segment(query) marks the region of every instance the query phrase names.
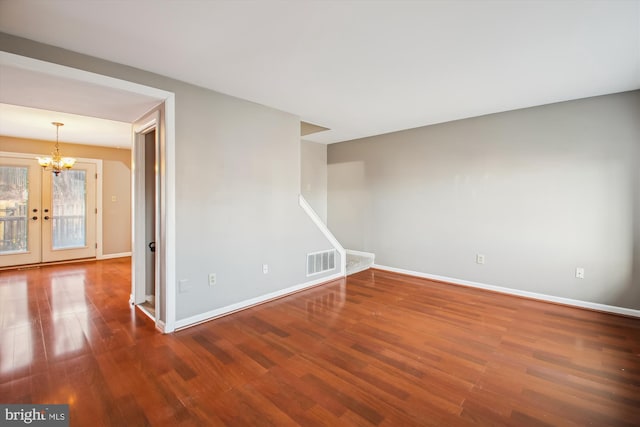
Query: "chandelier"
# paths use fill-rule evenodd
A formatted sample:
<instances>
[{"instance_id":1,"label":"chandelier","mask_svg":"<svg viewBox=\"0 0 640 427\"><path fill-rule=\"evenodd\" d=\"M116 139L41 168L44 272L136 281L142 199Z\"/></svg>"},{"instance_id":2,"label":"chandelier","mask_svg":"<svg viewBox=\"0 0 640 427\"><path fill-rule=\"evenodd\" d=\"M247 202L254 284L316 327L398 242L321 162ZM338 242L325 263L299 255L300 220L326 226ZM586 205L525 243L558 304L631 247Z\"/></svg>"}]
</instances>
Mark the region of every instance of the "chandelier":
<instances>
[{"instance_id":1,"label":"chandelier","mask_svg":"<svg viewBox=\"0 0 640 427\"><path fill-rule=\"evenodd\" d=\"M76 158L66 157L62 157L60 153L58 137L60 125L61 126L65 125L59 122L52 122L53 125L56 126L56 140L55 149L51 156L47 157L37 157L38 163L42 166L44 170L51 170L55 176L59 175L61 171L72 168L76 161Z\"/></svg>"}]
</instances>

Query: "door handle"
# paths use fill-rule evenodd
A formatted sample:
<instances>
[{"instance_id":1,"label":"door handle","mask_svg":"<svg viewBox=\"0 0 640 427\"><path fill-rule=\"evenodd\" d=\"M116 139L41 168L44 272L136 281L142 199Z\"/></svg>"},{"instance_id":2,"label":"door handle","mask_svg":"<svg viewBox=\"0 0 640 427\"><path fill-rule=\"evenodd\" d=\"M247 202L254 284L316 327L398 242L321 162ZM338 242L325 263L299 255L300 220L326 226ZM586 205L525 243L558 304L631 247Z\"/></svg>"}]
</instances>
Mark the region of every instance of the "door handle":
<instances>
[{"instance_id":1,"label":"door handle","mask_svg":"<svg viewBox=\"0 0 640 427\"><path fill-rule=\"evenodd\" d=\"M36 220L39 218L37 216L33 216L32 219L32 220Z\"/></svg>"},{"instance_id":2,"label":"door handle","mask_svg":"<svg viewBox=\"0 0 640 427\"><path fill-rule=\"evenodd\" d=\"M156 247L156 243L154 242L150 242L148 245L149 248L151 252L155 252Z\"/></svg>"},{"instance_id":3,"label":"door handle","mask_svg":"<svg viewBox=\"0 0 640 427\"><path fill-rule=\"evenodd\" d=\"M48 220L51 218L48 216L44 216L44 220Z\"/></svg>"}]
</instances>

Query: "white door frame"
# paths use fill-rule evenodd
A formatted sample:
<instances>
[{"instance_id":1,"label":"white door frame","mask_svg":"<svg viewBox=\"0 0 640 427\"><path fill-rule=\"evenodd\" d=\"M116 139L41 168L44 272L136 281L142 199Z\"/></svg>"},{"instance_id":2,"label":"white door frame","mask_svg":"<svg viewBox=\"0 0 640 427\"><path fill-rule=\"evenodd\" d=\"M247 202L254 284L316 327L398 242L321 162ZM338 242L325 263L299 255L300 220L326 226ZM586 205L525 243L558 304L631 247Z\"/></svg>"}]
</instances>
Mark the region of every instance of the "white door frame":
<instances>
[{"instance_id":1,"label":"white door frame","mask_svg":"<svg viewBox=\"0 0 640 427\"><path fill-rule=\"evenodd\" d=\"M96 211L95 216L95 241L90 244L96 244L95 259L101 259L103 252L102 228L103 216L102 202L103 164L101 159L80 158L76 158L77 163L89 163L95 166L97 177L95 181L95 207ZM36 154L16 152L0 152L0 157L28 160L35 160ZM39 247L40 257L38 262L42 262L42 248ZM43 213L40 208L37 216L41 218ZM42 187L43 182L41 177L38 186ZM42 197L43 188L41 188L40 193L38 197ZM39 209L41 206L41 199L37 203Z\"/></svg>"},{"instance_id":2,"label":"white door frame","mask_svg":"<svg viewBox=\"0 0 640 427\"><path fill-rule=\"evenodd\" d=\"M156 243L157 259L161 259L164 248L161 238L161 216L160 207L162 203L162 194L159 177L159 167L161 134L160 130L161 124L160 110L156 109L134 123L132 129L133 134L132 161L132 274L132 304L140 304L146 301L146 286L147 280L146 256L149 250L145 224L146 224L146 140L145 136L155 130L154 157L154 172L155 204L153 210L155 218L154 240ZM160 316L160 302L164 297L160 284L162 276L160 269L160 263L156 261L154 274L155 316L156 324Z\"/></svg>"},{"instance_id":3,"label":"white door frame","mask_svg":"<svg viewBox=\"0 0 640 427\"><path fill-rule=\"evenodd\" d=\"M41 248L42 244L42 196L41 187L42 185L41 168L34 156L24 155L13 153L0 152L1 164L5 166L18 167L27 167L27 180L28 202L26 215L27 227L27 246L23 252L7 253L0 256L0 267L10 267L28 264L36 264L42 262L42 252Z\"/></svg>"},{"instance_id":4,"label":"white door frame","mask_svg":"<svg viewBox=\"0 0 640 427\"><path fill-rule=\"evenodd\" d=\"M77 159L73 169L86 170L86 185L94 187L90 191L86 191L85 198L86 205L85 212L87 224L86 231L86 245L82 247L66 249L53 249L52 224L47 225L43 221L41 256L43 262L54 262L72 259L97 258L99 244L102 248L102 240L98 240L98 228L102 229L102 209L98 209L98 189L102 189L102 173L98 174L98 165L102 164L102 159L85 160ZM59 214L52 207L53 192L52 188L54 176L53 172L48 171L42 175L42 209L51 209L52 218ZM42 215L46 215L43 210Z\"/></svg>"},{"instance_id":5,"label":"white door frame","mask_svg":"<svg viewBox=\"0 0 640 427\"><path fill-rule=\"evenodd\" d=\"M159 104L164 102L164 118L161 130L165 136L160 145L159 172L162 202L160 219L162 223L161 228L161 243L165 249L158 261L162 273L160 284L164 297L163 305L164 319L155 322L165 334L175 331L176 311L176 271L175 188L175 94L172 92L136 83L61 65L35 59L7 52L0 51L0 65L4 65L37 72L62 78L100 86L141 95L143 97L157 99Z\"/></svg>"}]
</instances>

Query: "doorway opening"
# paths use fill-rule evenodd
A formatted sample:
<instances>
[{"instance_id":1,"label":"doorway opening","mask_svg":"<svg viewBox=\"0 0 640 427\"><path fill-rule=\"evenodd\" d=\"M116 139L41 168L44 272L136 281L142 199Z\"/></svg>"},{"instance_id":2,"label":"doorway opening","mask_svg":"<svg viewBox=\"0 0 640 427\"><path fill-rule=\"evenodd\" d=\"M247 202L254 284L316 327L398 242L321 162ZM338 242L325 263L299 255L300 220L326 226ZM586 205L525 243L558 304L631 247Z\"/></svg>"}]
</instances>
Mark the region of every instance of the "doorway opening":
<instances>
[{"instance_id":1,"label":"doorway opening","mask_svg":"<svg viewBox=\"0 0 640 427\"><path fill-rule=\"evenodd\" d=\"M160 110L155 110L134 123L134 131L132 156L133 172L133 213L132 217L133 227L133 248L132 267L133 271L132 296L132 304L136 305L146 314L158 323L160 312L160 297L161 289L158 256L162 254L162 244L160 236L160 206L161 198L159 169L160 149Z\"/></svg>"},{"instance_id":2,"label":"doorway opening","mask_svg":"<svg viewBox=\"0 0 640 427\"><path fill-rule=\"evenodd\" d=\"M156 169L156 129L154 128L144 135L144 169L145 191L144 195L145 203L145 241L148 249L145 253L145 300L142 304L143 309L147 311L155 318L156 268L156 204L157 182Z\"/></svg>"},{"instance_id":3,"label":"doorway opening","mask_svg":"<svg viewBox=\"0 0 640 427\"><path fill-rule=\"evenodd\" d=\"M175 331L176 303L176 264L175 176L175 94L167 90L84 70L7 52L0 52L0 70L5 86L16 90L2 92L0 102L32 108L39 108L131 123L145 111L155 107L162 111L162 122L156 121L157 152L156 157L158 189L156 204L161 211L156 213L156 230L155 303L155 325L162 332L169 333ZM131 226L133 239L131 250L132 255L132 287L137 289L137 283L143 283L142 294L145 297L145 253L148 248L145 243L145 234L135 235L144 229L144 222L138 222L134 216ZM137 184L145 182L135 176L136 160L141 162L142 158L132 154L133 189L132 214L136 214L135 202L143 199L144 189ZM129 301L133 303L137 297L133 288ZM134 140L139 127L134 123ZM103 256L99 248L97 255L100 260ZM99 240L102 231L100 227L97 231ZM87 103L90 94L93 102ZM140 264L140 270L133 269ZM102 195L98 194L98 204ZM36 90L41 87L47 90Z\"/></svg>"},{"instance_id":4,"label":"doorway opening","mask_svg":"<svg viewBox=\"0 0 640 427\"><path fill-rule=\"evenodd\" d=\"M67 170L56 176L50 171L43 170L32 156L12 153L3 153L0 157L0 267L13 267L36 264L95 258L97 250L97 229L101 223L96 194L99 185L97 171L100 164L100 160L90 160L78 161L73 169Z\"/></svg>"}]
</instances>

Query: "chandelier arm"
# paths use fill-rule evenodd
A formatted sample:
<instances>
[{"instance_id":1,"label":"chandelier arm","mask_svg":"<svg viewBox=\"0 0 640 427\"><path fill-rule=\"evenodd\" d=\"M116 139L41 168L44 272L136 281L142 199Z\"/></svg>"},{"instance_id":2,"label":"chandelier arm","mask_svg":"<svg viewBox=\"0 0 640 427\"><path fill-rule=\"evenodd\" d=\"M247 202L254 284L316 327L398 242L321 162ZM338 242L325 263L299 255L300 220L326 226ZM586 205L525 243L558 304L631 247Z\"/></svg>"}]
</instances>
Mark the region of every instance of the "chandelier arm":
<instances>
[{"instance_id":1,"label":"chandelier arm","mask_svg":"<svg viewBox=\"0 0 640 427\"><path fill-rule=\"evenodd\" d=\"M53 153L50 157L37 157L38 163L42 166L44 170L51 170L57 177L61 171L72 168L75 163L76 159L69 157L61 157L59 146L59 128L65 124L58 122L51 122L56 128L56 140Z\"/></svg>"}]
</instances>

